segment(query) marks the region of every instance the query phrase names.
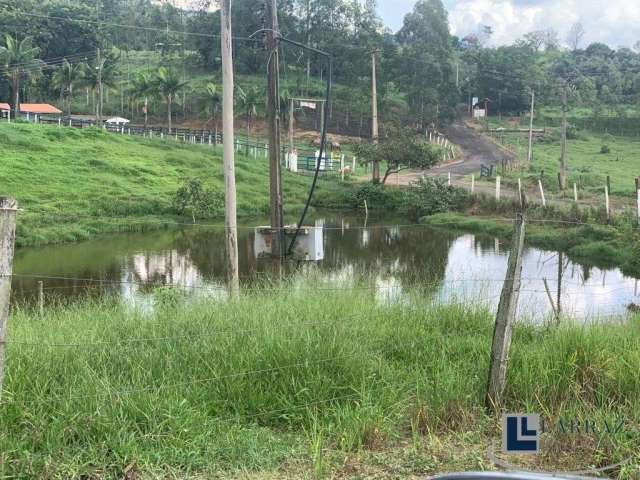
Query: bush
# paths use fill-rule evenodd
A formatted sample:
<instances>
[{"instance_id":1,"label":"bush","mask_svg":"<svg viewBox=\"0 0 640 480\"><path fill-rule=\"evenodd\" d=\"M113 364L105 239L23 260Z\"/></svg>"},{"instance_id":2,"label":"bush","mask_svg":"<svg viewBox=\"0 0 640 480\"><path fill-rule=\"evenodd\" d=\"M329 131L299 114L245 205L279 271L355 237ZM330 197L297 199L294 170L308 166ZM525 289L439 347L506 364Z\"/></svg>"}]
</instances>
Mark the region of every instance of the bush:
<instances>
[{"instance_id":1,"label":"bush","mask_svg":"<svg viewBox=\"0 0 640 480\"><path fill-rule=\"evenodd\" d=\"M366 183L355 189L352 194L349 202L353 208L362 208L366 199L368 209L379 209L396 210L401 208L405 202L406 196L405 192L395 189L386 189L382 184Z\"/></svg>"},{"instance_id":2,"label":"bush","mask_svg":"<svg viewBox=\"0 0 640 480\"><path fill-rule=\"evenodd\" d=\"M608 154L612 151L611 150L609 146L605 144L604 146L603 144L600 150L600 153L603 154Z\"/></svg>"},{"instance_id":3,"label":"bush","mask_svg":"<svg viewBox=\"0 0 640 480\"><path fill-rule=\"evenodd\" d=\"M414 218L420 218L426 216L447 212L453 210L460 210L466 207L469 200L469 196L466 190L447 185L444 181L439 179L426 178L421 179L410 187L409 192L407 206L408 213Z\"/></svg>"},{"instance_id":4,"label":"bush","mask_svg":"<svg viewBox=\"0 0 640 480\"><path fill-rule=\"evenodd\" d=\"M211 218L224 216L224 194L218 189L214 187L206 187L197 179L188 179L176 192L173 202L173 206L177 214L183 215L189 212L194 222L196 218Z\"/></svg>"}]
</instances>

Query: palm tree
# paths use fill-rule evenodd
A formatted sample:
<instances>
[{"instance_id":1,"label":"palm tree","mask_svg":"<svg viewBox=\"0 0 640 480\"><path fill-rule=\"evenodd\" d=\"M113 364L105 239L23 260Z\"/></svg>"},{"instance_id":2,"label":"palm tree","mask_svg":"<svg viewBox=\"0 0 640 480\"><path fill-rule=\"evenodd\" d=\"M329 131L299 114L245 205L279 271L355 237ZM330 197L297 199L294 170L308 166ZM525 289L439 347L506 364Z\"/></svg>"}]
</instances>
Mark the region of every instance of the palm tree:
<instances>
[{"instance_id":1,"label":"palm tree","mask_svg":"<svg viewBox=\"0 0 640 480\"><path fill-rule=\"evenodd\" d=\"M0 65L11 86L11 100L14 111L17 115L20 109L20 85L22 80L26 80L30 77L41 73L41 70L43 62L37 58L40 52L39 48L33 45L33 41L31 37L25 37L22 41L18 41L8 34L5 34L5 45L0 45Z\"/></svg>"},{"instance_id":2,"label":"palm tree","mask_svg":"<svg viewBox=\"0 0 640 480\"><path fill-rule=\"evenodd\" d=\"M131 89L134 96L144 98L144 127L147 128L148 124L148 111L149 97L155 93L155 85L152 77L147 73L141 71L133 80L132 89Z\"/></svg>"},{"instance_id":3,"label":"palm tree","mask_svg":"<svg viewBox=\"0 0 640 480\"><path fill-rule=\"evenodd\" d=\"M111 51L101 59L90 64L86 64L83 70L83 76L84 84L95 92L99 93L100 101L96 103L95 108L96 119L101 119L103 107L103 93L105 89L111 88L115 88L118 82L118 77L119 73L118 68L119 55Z\"/></svg>"},{"instance_id":4,"label":"palm tree","mask_svg":"<svg viewBox=\"0 0 640 480\"><path fill-rule=\"evenodd\" d=\"M222 99L220 87L217 85L212 83L208 83L206 87L207 99L208 99L207 106L207 110L209 117L207 123L211 120L213 120L214 127L217 132L218 126L217 121L217 117L220 107Z\"/></svg>"},{"instance_id":5,"label":"palm tree","mask_svg":"<svg viewBox=\"0 0 640 480\"><path fill-rule=\"evenodd\" d=\"M261 96L257 86L251 86L244 90L238 87L238 94L242 108L244 111L246 118L247 144L247 154L249 148L248 146L253 120L257 115L257 109L261 102Z\"/></svg>"},{"instance_id":6,"label":"palm tree","mask_svg":"<svg viewBox=\"0 0 640 480\"><path fill-rule=\"evenodd\" d=\"M87 67L83 64L72 64L67 61L67 59L64 59L62 66L57 69L54 74L52 79L53 87L59 90L60 94L64 101L65 109L67 116L71 116L71 101L74 86L82 81L84 77L84 72Z\"/></svg>"},{"instance_id":7,"label":"palm tree","mask_svg":"<svg viewBox=\"0 0 640 480\"><path fill-rule=\"evenodd\" d=\"M171 133L172 127L172 107L174 100L179 93L189 82L181 82L178 75L175 72L167 70L164 66L159 68L155 81L155 89L163 99L167 106L168 125L169 133Z\"/></svg>"}]
</instances>

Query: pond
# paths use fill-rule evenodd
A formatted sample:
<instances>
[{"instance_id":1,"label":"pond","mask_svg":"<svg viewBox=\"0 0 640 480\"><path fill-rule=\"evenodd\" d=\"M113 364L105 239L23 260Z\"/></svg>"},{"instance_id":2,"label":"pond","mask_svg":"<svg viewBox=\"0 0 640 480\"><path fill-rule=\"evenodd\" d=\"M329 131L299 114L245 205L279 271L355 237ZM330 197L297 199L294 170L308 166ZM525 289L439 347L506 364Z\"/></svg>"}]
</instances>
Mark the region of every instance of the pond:
<instances>
[{"instance_id":1,"label":"pond","mask_svg":"<svg viewBox=\"0 0 640 480\"><path fill-rule=\"evenodd\" d=\"M404 220L385 218L369 219L365 227L364 218L331 213L315 217L324 222L324 260L317 262L285 261L279 275L317 275L336 288L371 288L381 302L402 301L407 291L420 286L436 301L448 302L457 301L482 302L495 311L506 271L509 245L492 237L411 224ZM88 296L115 295L126 301L144 299L158 285L172 285L199 294L226 296L223 229L197 225L174 230L112 235L86 242L17 250L14 263L13 298L19 302L33 302L37 299L38 281L44 281L45 302L63 298L70 301ZM520 316L540 320L552 314L551 298L556 305L559 297L562 311L585 321L626 313L628 304L639 303L637 279L623 275L618 269L605 270L569 261L562 253L525 247L522 288L519 305ZM239 241L241 283L245 288L262 287L275 275L273 261L265 258L257 259L254 254L254 223L240 226Z\"/></svg>"}]
</instances>

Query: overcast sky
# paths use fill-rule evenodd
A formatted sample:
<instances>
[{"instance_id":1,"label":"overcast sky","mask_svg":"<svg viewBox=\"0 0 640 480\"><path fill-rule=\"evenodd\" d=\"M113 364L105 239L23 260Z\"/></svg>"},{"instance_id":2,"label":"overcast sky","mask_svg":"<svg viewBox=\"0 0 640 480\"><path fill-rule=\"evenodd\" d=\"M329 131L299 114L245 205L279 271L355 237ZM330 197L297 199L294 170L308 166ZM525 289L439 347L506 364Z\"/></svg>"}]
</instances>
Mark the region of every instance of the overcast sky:
<instances>
[{"instance_id":1,"label":"overcast sky","mask_svg":"<svg viewBox=\"0 0 640 480\"><path fill-rule=\"evenodd\" d=\"M636 0L443 0L448 11L452 33L461 37L469 33L475 33L480 25L490 25L494 32L492 45L509 44L531 31L552 28L559 32L560 41L564 42L568 31L575 22L581 22L586 31L583 43L604 42L613 47L625 46L632 47L640 38L640 1ZM412 10L415 0L378 0L378 9L383 22L394 31L401 27L404 15Z\"/></svg>"}]
</instances>

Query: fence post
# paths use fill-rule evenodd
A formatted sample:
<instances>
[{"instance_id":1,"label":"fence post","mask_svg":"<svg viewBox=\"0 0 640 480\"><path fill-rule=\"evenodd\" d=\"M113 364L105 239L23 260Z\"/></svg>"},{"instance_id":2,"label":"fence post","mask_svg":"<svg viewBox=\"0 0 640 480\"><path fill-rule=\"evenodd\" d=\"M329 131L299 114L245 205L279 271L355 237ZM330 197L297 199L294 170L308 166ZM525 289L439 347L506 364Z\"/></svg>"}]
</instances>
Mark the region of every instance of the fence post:
<instances>
[{"instance_id":1,"label":"fence post","mask_svg":"<svg viewBox=\"0 0 640 480\"><path fill-rule=\"evenodd\" d=\"M0 200L0 398L1 400L5 368L5 347L7 323L9 312L9 307L11 292L12 267L14 250L15 230L17 203L13 198L2 197Z\"/></svg>"},{"instance_id":2,"label":"fence post","mask_svg":"<svg viewBox=\"0 0 640 480\"><path fill-rule=\"evenodd\" d=\"M546 205L546 201L543 188L542 182L539 178L538 181L538 182L541 199L543 207L547 206Z\"/></svg>"},{"instance_id":3,"label":"fence post","mask_svg":"<svg viewBox=\"0 0 640 480\"><path fill-rule=\"evenodd\" d=\"M638 217L638 222L640 225L640 178L636 177L635 179L636 191L637 215Z\"/></svg>"},{"instance_id":4,"label":"fence post","mask_svg":"<svg viewBox=\"0 0 640 480\"><path fill-rule=\"evenodd\" d=\"M38 302L39 312L40 316L43 316L44 312L44 288L43 281L39 279L38 284Z\"/></svg>"},{"instance_id":5,"label":"fence post","mask_svg":"<svg viewBox=\"0 0 640 480\"><path fill-rule=\"evenodd\" d=\"M472 174L471 179L471 194L474 194L475 188L475 174Z\"/></svg>"},{"instance_id":6,"label":"fence post","mask_svg":"<svg viewBox=\"0 0 640 480\"><path fill-rule=\"evenodd\" d=\"M522 190L521 178L519 176L518 178L518 196L520 204L521 209L522 208L524 207L523 203Z\"/></svg>"},{"instance_id":7,"label":"fence post","mask_svg":"<svg viewBox=\"0 0 640 480\"><path fill-rule=\"evenodd\" d=\"M508 266L505 280L502 290L495 322L485 403L487 410L492 411L497 411L505 387L507 367L511 343L513 322L515 318L521 282L522 256L525 234L525 219L523 214L519 213L516 218L511 250L508 261Z\"/></svg>"},{"instance_id":8,"label":"fence post","mask_svg":"<svg viewBox=\"0 0 640 480\"><path fill-rule=\"evenodd\" d=\"M605 190L605 202L606 218L608 222L610 219L610 211L609 194L609 190L607 186L605 184L604 192Z\"/></svg>"},{"instance_id":9,"label":"fence post","mask_svg":"<svg viewBox=\"0 0 640 480\"><path fill-rule=\"evenodd\" d=\"M495 197L498 202L500 199L500 188L501 178L500 176L496 176L495 193Z\"/></svg>"},{"instance_id":10,"label":"fence post","mask_svg":"<svg viewBox=\"0 0 640 480\"><path fill-rule=\"evenodd\" d=\"M451 172L448 172L448 186L451 186Z\"/></svg>"}]
</instances>

